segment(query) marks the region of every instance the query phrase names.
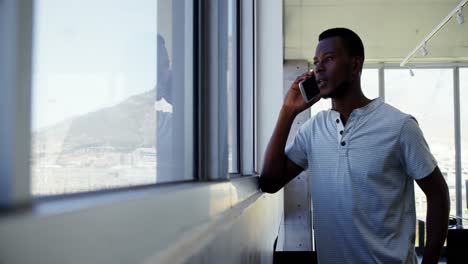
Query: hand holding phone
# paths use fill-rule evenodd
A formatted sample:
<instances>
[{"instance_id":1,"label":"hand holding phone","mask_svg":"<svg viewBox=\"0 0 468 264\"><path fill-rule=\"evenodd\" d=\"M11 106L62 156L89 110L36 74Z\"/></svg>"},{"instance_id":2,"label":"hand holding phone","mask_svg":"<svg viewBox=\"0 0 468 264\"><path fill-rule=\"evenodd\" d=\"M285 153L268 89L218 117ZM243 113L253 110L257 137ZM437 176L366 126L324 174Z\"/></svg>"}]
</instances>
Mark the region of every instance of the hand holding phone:
<instances>
[{"instance_id":1,"label":"hand holding phone","mask_svg":"<svg viewBox=\"0 0 468 264\"><path fill-rule=\"evenodd\" d=\"M320 92L315 78L315 74L311 74L313 75L309 78L300 82L299 84L299 88L304 99L306 103L308 103L314 99Z\"/></svg>"}]
</instances>

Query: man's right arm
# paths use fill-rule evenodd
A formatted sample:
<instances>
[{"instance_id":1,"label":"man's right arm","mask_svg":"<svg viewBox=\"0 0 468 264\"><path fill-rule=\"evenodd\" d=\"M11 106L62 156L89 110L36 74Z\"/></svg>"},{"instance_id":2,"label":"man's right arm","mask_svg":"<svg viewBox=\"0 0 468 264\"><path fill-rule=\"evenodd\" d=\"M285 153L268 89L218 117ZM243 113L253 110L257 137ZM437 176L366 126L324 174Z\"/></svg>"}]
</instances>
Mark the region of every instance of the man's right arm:
<instances>
[{"instance_id":1,"label":"man's right arm","mask_svg":"<svg viewBox=\"0 0 468 264\"><path fill-rule=\"evenodd\" d=\"M260 187L264 192L275 193L301 172L303 171L303 168L297 165L289 159L285 153L285 148L287 139L293 122L296 115L289 110L283 107L280 112L278 120L272 136L266 150L263 166L260 179Z\"/></svg>"},{"instance_id":2,"label":"man's right arm","mask_svg":"<svg viewBox=\"0 0 468 264\"><path fill-rule=\"evenodd\" d=\"M321 99L319 96L309 103L305 103L300 92L298 85L299 82L312 76L312 72L307 72L295 80L288 92L286 96L282 107L272 136L267 147L260 179L260 189L265 192L274 193L278 191L283 187L291 180L304 170L302 167L291 161L285 153L286 142L293 122L297 114L308 108Z\"/></svg>"}]
</instances>

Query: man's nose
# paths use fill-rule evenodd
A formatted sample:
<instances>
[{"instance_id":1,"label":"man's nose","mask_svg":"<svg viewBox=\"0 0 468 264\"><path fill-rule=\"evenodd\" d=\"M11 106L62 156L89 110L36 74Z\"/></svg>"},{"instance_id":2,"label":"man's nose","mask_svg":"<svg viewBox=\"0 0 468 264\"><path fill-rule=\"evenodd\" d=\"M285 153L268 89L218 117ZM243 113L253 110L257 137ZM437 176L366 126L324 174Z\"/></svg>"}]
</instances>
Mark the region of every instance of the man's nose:
<instances>
[{"instance_id":1,"label":"man's nose","mask_svg":"<svg viewBox=\"0 0 468 264\"><path fill-rule=\"evenodd\" d=\"M325 70L323 65L322 62L318 62L315 64L315 69L313 70L317 73L318 72L323 72Z\"/></svg>"}]
</instances>

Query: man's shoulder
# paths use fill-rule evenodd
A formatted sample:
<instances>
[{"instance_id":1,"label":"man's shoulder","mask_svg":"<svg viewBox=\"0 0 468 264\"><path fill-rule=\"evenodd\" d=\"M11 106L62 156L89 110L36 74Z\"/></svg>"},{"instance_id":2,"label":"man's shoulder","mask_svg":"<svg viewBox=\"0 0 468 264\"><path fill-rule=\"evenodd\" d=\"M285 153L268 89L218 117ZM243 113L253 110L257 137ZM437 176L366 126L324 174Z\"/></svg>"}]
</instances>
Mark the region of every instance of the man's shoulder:
<instances>
[{"instance_id":1,"label":"man's shoulder","mask_svg":"<svg viewBox=\"0 0 468 264\"><path fill-rule=\"evenodd\" d=\"M383 119L383 120L390 121L403 121L403 122L413 117L410 114L406 113L395 107L387 103L382 103L380 107L378 108L377 115Z\"/></svg>"}]
</instances>

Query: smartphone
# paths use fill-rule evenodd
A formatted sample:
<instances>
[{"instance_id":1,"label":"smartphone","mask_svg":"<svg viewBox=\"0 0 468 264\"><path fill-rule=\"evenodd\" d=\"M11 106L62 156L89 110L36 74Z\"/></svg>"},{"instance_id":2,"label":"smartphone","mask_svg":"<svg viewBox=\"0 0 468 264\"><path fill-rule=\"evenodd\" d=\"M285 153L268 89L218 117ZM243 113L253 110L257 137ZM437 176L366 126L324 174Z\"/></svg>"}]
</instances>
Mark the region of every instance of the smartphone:
<instances>
[{"instance_id":1,"label":"smartphone","mask_svg":"<svg viewBox=\"0 0 468 264\"><path fill-rule=\"evenodd\" d=\"M299 83L299 87L302 95L306 103L308 103L314 99L320 92L320 91L316 82L315 76L314 73L311 77Z\"/></svg>"}]
</instances>

